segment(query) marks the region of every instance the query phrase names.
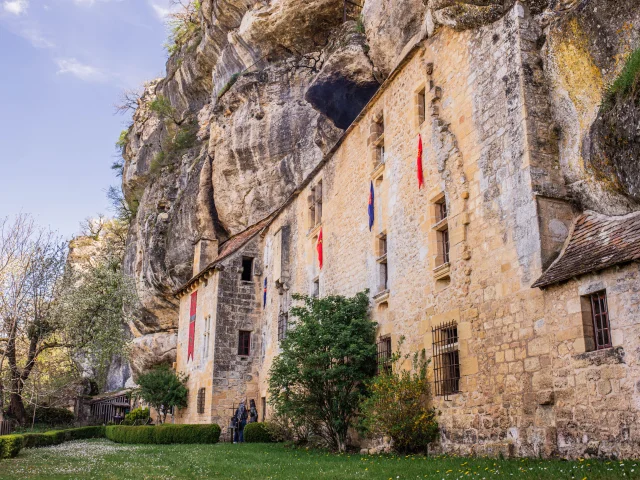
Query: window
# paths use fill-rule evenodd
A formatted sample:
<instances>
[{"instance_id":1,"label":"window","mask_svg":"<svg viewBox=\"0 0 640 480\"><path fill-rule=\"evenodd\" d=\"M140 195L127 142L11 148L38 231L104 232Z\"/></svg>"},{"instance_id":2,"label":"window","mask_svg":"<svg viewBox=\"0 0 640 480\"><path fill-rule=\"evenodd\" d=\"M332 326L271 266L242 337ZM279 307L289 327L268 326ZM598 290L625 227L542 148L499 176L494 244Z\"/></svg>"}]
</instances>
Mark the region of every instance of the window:
<instances>
[{"instance_id":1,"label":"window","mask_svg":"<svg viewBox=\"0 0 640 480\"><path fill-rule=\"evenodd\" d=\"M314 190L315 200L315 225L322 223L322 183L323 182L319 181L316 186Z\"/></svg>"},{"instance_id":2,"label":"window","mask_svg":"<svg viewBox=\"0 0 640 480\"><path fill-rule=\"evenodd\" d=\"M370 134L369 141L373 148L373 159L374 167L385 163L385 154L384 131L384 119L383 112L380 112L374 116L370 129Z\"/></svg>"},{"instance_id":3,"label":"window","mask_svg":"<svg viewBox=\"0 0 640 480\"><path fill-rule=\"evenodd\" d=\"M206 389L201 387L198 391L197 398L197 412L198 414L202 414L204 413L205 405L205 395Z\"/></svg>"},{"instance_id":4,"label":"window","mask_svg":"<svg viewBox=\"0 0 640 480\"><path fill-rule=\"evenodd\" d=\"M205 326L203 336L203 359L207 359L209 355L210 341L211 318L209 314L205 319Z\"/></svg>"},{"instance_id":5,"label":"window","mask_svg":"<svg viewBox=\"0 0 640 480\"><path fill-rule=\"evenodd\" d=\"M245 331L241 330L239 332L238 351L238 355L245 356L250 356L251 332L249 331Z\"/></svg>"},{"instance_id":6,"label":"window","mask_svg":"<svg viewBox=\"0 0 640 480\"><path fill-rule=\"evenodd\" d=\"M456 322L449 322L432 329L432 342L434 366L435 392L437 396L446 396L459 392L460 374L460 366L458 344L458 331Z\"/></svg>"},{"instance_id":7,"label":"window","mask_svg":"<svg viewBox=\"0 0 640 480\"><path fill-rule=\"evenodd\" d=\"M312 296L316 298L319 297L319 290L320 292L319 285L319 278L315 278L313 281L312 292Z\"/></svg>"},{"instance_id":8,"label":"window","mask_svg":"<svg viewBox=\"0 0 640 480\"><path fill-rule=\"evenodd\" d=\"M418 118L418 125L420 125L425 121L426 117L426 91L423 87L416 95L417 108Z\"/></svg>"},{"instance_id":9,"label":"window","mask_svg":"<svg viewBox=\"0 0 640 480\"><path fill-rule=\"evenodd\" d=\"M391 337L384 337L379 340L377 344L377 375L383 372L387 373L391 372L392 365L391 361L392 357L392 352Z\"/></svg>"},{"instance_id":10,"label":"window","mask_svg":"<svg viewBox=\"0 0 640 480\"><path fill-rule=\"evenodd\" d=\"M435 202L435 217L436 223L433 227L436 229L437 241L437 254L436 267L448 264L450 261L450 242L448 224L448 212L445 195Z\"/></svg>"},{"instance_id":11,"label":"window","mask_svg":"<svg viewBox=\"0 0 640 480\"><path fill-rule=\"evenodd\" d=\"M286 333L288 328L288 312L280 312L278 319L278 341L282 340L286 337Z\"/></svg>"},{"instance_id":12,"label":"window","mask_svg":"<svg viewBox=\"0 0 640 480\"><path fill-rule=\"evenodd\" d=\"M612 347L611 332L606 291L603 290L586 296L582 298L583 323L585 335L585 343L586 351L600 350Z\"/></svg>"},{"instance_id":13,"label":"window","mask_svg":"<svg viewBox=\"0 0 640 480\"><path fill-rule=\"evenodd\" d=\"M307 199L309 212L308 216L309 222L309 228L312 229L316 224L315 201L315 188L311 188L311 192Z\"/></svg>"},{"instance_id":14,"label":"window","mask_svg":"<svg viewBox=\"0 0 640 480\"><path fill-rule=\"evenodd\" d=\"M380 292L384 291L388 289L388 275L387 252L387 238L386 234L381 234L378 238L378 256L377 260L379 271L379 283L378 287Z\"/></svg>"},{"instance_id":15,"label":"window","mask_svg":"<svg viewBox=\"0 0 640 480\"><path fill-rule=\"evenodd\" d=\"M254 259L250 257L243 257L242 262L242 269L241 280L247 282L251 282L253 274L253 267Z\"/></svg>"}]
</instances>

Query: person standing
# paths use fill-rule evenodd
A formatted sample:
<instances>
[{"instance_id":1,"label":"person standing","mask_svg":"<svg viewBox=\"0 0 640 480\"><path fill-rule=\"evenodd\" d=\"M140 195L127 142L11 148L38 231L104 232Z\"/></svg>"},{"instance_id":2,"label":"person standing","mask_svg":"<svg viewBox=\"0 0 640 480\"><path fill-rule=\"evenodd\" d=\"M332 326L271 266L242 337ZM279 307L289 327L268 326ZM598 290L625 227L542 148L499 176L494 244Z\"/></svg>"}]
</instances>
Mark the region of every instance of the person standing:
<instances>
[{"instance_id":1,"label":"person standing","mask_svg":"<svg viewBox=\"0 0 640 480\"><path fill-rule=\"evenodd\" d=\"M248 423L254 423L258 421L258 413L257 408L255 402L255 400L251 399L250 402L249 415L249 419Z\"/></svg>"},{"instance_id":2,"label":"person standing","mask_svg":"<svg viewBox=\"0 0 640 480\"><path fill-rule=\"evenodd\" d=\"M240 404L235 413L235 417L237 422L237 427L235 431L234 439L234 443L244 443L244 429L246 425L248 416L248 412L245 404L245 400L241 400Z\"/></svg>"}]
</instances>

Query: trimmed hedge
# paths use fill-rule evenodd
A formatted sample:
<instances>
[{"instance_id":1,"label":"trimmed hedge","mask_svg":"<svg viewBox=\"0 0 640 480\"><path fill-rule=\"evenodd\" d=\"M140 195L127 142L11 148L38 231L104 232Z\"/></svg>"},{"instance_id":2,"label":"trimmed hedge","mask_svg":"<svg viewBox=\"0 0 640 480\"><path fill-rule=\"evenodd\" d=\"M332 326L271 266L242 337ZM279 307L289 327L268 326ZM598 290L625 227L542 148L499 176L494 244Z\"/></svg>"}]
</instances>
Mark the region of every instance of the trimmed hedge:
<instances>
[{"instance_id":1,"label":"trimmed hedge","mask_svg":"<svg viewBox=\"0 0 640 480\"><path fill-rule=\"evenodd\" d=\"M213 444L219 441L221 430L217 424L199 425L172 425L144 426L106 426L106 436L109 440L119 443L142 444Z\"/></svg>"},{"instance_id":2,"label":"trimmed hedge","mask_svg":"<svg viewBox=\"0 0 640 480\"><path fill-rule=\"evenodd\" d=\"M12 458L16 457L22 448L24 443L23 436L15 434L11 435L0 436L0 458Z\"/></svg>"},{"instance_id":3,"label":"trimmed hedge","mask_svg":"<svg viewBox=\"0 0 640 480\"><path fill-rule=\"evenodd\" d=\"M75 417L73 413L67 409L55 407L41 407L36 410L35 423L40 424L49 425L50 427L63 426L72 426L75 420ZM28 406L26 409L27 417L32 420L33 417L33 406Z\"/></svg>"},{"instance_id":4,"label":"trimmed hedge","mask_svg":"<svg viewBox=\"0 0 640 480\"><path fill-rule=\"evenodd\" d=\"M261 422L256 422L247 424L244 429L244 441L248 443L271 443L273 440L267 428L265 423Z\"/></svg>"}]
</instances>

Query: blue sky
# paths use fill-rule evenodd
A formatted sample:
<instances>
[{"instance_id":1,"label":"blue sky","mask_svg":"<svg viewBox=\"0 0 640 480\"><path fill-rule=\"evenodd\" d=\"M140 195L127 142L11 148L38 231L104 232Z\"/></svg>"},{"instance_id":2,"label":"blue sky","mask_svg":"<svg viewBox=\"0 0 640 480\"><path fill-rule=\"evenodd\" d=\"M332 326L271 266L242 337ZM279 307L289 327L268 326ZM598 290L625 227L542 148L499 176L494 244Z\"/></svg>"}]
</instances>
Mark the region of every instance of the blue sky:
<instances>
[{"instance_id":1,"label":"blue sky","mask_svg":"<svg viewBox=\"0 0 640 480\"><path fill-rule=\"evenodd\" d=\"M56 230L66 237L77 233L80 220L100 213L111 214L105 193L108 186L120 184L110 168L116 154L114 144L120 132L130 120L130 115L114 115L114 106L123 90L139 87L144 81L162 76L166 55L162 46L166 36L164 17L168 12L170 0L0 0L0 217L21 212L33 214L38 223Z\"/></svg>"}]
</instances>

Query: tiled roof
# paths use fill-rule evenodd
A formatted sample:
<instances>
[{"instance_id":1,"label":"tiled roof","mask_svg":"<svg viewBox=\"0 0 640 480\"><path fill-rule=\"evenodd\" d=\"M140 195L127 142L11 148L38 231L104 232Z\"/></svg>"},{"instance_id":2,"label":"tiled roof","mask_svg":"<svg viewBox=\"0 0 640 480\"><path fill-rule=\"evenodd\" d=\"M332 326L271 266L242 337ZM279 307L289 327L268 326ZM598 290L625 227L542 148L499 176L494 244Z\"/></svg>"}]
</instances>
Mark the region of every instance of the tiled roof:
<instances>
[{"instance_id":1,"label":"tiled roof","mask_svg":"<svg viewBox=\"0 0 640 480\"><path fill-rule=\"evenodd\" d=\"M196 282L223 260L237 251L256 235L269 225L279 212L279 209L268 216L239 233L233 236L219 246L218 255L215 260L208 265L186 283L177 289L173 294L180 295L183 291Z\"/></svg>"},{"instance_id":2,"label":"tiled roof","mask_svg":"<svg viewBox=\"0 0 640 480\"><path fill-rule=\"evenodd\" d=\"M531 287L543 287L584 274L601 270L616 265L640 260L640 212L618 217L605 216L588 210L576 220L569 237L560 255L540 278Z\"/></svg>"}]
</instances>

